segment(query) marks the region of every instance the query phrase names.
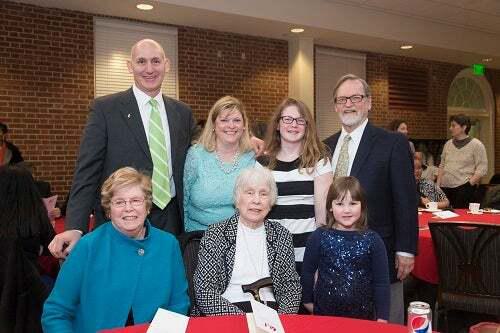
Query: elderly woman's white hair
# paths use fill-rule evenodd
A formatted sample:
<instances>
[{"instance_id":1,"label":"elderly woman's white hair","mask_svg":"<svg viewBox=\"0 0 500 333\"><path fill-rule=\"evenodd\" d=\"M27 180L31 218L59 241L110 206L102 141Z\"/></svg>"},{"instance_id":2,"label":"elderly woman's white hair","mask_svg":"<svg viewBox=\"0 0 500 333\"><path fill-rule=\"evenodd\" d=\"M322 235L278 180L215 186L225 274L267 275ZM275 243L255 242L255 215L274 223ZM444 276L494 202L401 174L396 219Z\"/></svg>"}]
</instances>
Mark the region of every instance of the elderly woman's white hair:
<instances>
[{"instance_id":1,"label":"elderly woman's white hair","mask_svg":"<svg viewBox=\"0 0 500 333\"><path fill-rule=\"evenodd\" d=\"M273 176L271 172L266 168L256 167L252 167L244 170L240 173L236 180L233 192L233 201L235 205L236 205L243 190L249 186L264 185L268 186L269 192L270 206L272 206L276 203L277 197L277 187Z\"/></svg>"}]
</instances>

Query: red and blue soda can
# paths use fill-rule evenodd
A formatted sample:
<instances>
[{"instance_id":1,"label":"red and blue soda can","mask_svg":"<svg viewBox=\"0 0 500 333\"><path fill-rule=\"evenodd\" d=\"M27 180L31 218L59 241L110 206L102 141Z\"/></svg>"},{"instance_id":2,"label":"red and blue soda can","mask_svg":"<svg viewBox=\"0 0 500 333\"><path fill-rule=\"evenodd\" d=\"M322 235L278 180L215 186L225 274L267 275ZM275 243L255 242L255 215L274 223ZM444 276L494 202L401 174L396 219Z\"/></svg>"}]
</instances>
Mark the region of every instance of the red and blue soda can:
<instances>
[{"instance_id":1,"label":"red and blue soda can","mask_svg":"<svg viewBox=\"0 0 500 333\"><path fill-rule=\"evenodd\" d=\"M432 333L432 317L431 310L429 304L422 302L416 301L418 302L411 302L408 308L408 318L407 325L409 333Z\"/></svg>"}]
</instances>

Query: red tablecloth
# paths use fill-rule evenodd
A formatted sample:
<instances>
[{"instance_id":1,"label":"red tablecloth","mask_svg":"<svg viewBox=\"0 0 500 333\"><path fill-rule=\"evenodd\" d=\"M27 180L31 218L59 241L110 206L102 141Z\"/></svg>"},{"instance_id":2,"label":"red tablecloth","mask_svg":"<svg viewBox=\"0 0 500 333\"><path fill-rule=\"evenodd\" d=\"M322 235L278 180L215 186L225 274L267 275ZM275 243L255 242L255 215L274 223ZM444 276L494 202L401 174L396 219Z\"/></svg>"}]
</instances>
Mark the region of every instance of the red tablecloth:
<instances>
[{"instance_id":1,"label":"red tablecloth","mask_svg":"<svg viewBox=\"0 0 500 333\"><path fill-rule=\"evenodd\" d=\"M368 321L337 317L317 316L291 315L280 315L286 333L322 333L341 332L406 333L407 329L405 326ZM245 316L216 316L214 317L194 317L190 318L186 333L231 333L248 332L248 330ZM101 333L146 333L148 325L144 324L125 328L101 331Z\"/></svg>"},{"instance_id":2,"label":"red tablecloth","mask_svg":"<svg viewBox=\"0 0 500 333\"><path fill-rule=\"evenodd\" d=\"M441 220L432 214L423 211L419 216L419 227L418 254L415 259L415 266L412 274L416 277L427 282L435 284L439 283L437 263L431 236L428 226L429 221ZM476 222L500 224L500 214L495 214L485 213L481 215L468 214L466 209L458 209L454 212L460 215L460 216L443 220L441 221L459 221Z\"/></svg>"}]
</instances>

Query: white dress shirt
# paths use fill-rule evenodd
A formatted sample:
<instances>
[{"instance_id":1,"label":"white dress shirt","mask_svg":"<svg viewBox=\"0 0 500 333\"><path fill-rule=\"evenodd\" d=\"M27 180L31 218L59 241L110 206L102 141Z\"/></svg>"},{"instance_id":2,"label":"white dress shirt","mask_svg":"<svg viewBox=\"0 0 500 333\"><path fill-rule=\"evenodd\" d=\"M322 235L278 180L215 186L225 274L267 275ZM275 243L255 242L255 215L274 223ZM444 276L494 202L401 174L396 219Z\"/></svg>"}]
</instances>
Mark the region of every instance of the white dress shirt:
<instances>
[{"instance_id":1,"label":"white dress shirt","mask_svg":"<svg viewBox=\"0 0 500 333\"><path fill-rule=\"evenodd\" d=\"M169 170L170 182L170 193L172 198L176 195L173 174L171 154L172 154L168 120L163 98L161 92L153 98L158 102L158 107L161 119L163 130L165 137L165 141L167 149L167 161ZM151 113L152 106L149 103L151 97L142 91L133 84L133 92L137 101L143 125L148 142L149 144L149 124Z\"/></svg>"},{"instance_id":2,"label":"white dress shirt","mask_svg":"<svg viewBox=\"0 0 500 333\"><path fill-rule=\"evenodd\" d=\"M356 155L363 133L368 122L368 119L364 119L366 120L359 126L350 133L349 133L342 127L341 133L333 154L332 160L332 164L333 174L335 174L335 172L340 153L341 147L344 141L345 136L349 134L351 138L348 144L349 161L349 165L347 175L350 175L354 159Z\"/></svg>"}]
</instances>

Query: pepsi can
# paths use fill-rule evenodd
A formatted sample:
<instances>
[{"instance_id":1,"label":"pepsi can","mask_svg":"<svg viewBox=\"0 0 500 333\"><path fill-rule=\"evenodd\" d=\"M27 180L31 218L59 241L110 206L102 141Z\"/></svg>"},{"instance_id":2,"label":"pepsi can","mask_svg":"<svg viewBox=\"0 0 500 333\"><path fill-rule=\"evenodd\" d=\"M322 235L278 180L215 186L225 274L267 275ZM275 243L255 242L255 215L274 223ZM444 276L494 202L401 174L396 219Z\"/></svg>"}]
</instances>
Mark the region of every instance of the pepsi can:
<instances>
[{"instance_id":1,"label":"pepsi can","mask_svg":"<svg viewBox=\"0 0 500 333\"><path fill-rule=\"evenodd\" d=\"M429 304L423 302L417 301L415 302L411 302L408 308L408 318L407 325L409 333L432 333L432 319L431 310Z\"/></svg>"}]
</instances>

